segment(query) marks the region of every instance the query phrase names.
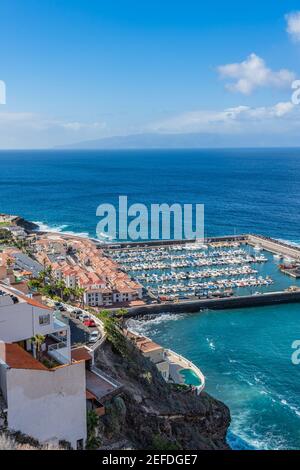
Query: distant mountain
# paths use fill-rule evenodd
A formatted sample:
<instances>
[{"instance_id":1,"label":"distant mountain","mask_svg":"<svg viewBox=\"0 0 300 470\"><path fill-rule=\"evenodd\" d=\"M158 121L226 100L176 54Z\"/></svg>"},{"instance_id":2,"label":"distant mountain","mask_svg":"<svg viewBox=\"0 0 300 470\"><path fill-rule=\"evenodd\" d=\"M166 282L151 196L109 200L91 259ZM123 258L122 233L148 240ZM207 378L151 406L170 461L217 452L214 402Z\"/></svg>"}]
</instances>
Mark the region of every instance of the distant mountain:
<instances>
[{"instance_id":1,"label":"distant mountain","mask_svg":"<svg viewBox=\"0 0 300 470\"><path fill-rule=\"evenodd\" d=\"M168 134L146 133L144 134L138 134L123 136L118 136L80 142L62 146L55 147L61 149L117 149L134 149L193 148L213 148L236 147L296 147L300 145L300 139L299 135L291 136L280 135L280 138L271 134L270 135L248 134L214 134L210 133L202 134L197 133L181 134Z\"/></svg>"}]
</instances>

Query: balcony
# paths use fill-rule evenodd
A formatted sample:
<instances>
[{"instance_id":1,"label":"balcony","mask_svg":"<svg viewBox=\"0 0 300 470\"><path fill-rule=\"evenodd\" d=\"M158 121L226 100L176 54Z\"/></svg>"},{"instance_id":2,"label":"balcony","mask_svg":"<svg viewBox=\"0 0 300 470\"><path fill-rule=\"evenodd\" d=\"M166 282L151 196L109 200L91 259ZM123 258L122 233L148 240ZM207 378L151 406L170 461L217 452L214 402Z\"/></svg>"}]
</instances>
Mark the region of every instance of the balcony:
<instances>
[{"instance_id":1,"label":"balcony","mask_svg":"<svg viewBox=\"0 0 300 470\"><path fill-rule=\"evenodd\" d=\"M62 364L67 364L70 362L69 355L69 349L66 341L59 341L61 342L54 343L48 346L48 355L57 361Z\"/></svg>"}]
</instances>

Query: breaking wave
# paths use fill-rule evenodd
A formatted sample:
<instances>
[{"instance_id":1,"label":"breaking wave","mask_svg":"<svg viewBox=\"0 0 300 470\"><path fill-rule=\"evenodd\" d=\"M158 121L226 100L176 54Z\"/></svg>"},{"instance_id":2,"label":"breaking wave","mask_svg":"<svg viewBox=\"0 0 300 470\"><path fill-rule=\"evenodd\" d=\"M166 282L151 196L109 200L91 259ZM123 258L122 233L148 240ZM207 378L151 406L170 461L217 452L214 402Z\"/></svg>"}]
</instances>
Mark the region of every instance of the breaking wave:
<instances>
[{"instance_id":1,"label":"breaking wave","mask_svg":"<svg viewBox=\"0 0 300 470\"><path fill-rule=\"evenodd\" d=\"M127 324L130 329L136 333L142 335L147 335L150 331L153 335L153 331L157 325L167 322L180 320L186 317L186 314L181 314L164 313L160 314L155 316L156 317L137 319L132 319L128 320Z\"/></svg>"},{"instance_id":2,"label":"breaking wave","mask_svg":"<svg viewBox=\"0 0 300 470\"><path fill-rule=\"evenodd\" d=\"M38 221L33 221L33 223L37 225L39 227L38 230L44 232L58 233L62 233L76 236L85 238L89 238L90 235L89 232L77 232L69 230L66 230L69 226L64 224L60 225L56 225L50 226L42 222Z\"/></svg>"}]
</instances>

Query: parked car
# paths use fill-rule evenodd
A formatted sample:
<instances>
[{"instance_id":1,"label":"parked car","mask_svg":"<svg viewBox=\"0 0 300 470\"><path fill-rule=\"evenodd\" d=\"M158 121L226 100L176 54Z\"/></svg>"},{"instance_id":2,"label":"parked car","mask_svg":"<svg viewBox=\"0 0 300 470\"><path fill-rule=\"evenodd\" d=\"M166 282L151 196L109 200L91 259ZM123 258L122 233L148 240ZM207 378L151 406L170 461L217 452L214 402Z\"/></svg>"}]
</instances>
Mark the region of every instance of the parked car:
<instances>
[{"instance_id":1,"label":"parked car","mask_svg":"<svg viewBox=\"0 0 300 470\"><path fill-rule=\"evenodd\" d=\"M94 320L90 318L90 319L84 321L83 324L88 327L96 327L96 324Z\"/></svg>"},{"instance_id":2,"label":"parked car","mask_svg":"<svg viewBox=\"0 0 300 470\"><path fill-rule=\"evenodd\" d=\"M73 316L77 319L79 319L82 314L82 310L78 309L76 309L72 310L72 312Z\"/></svg>"},{"instance_id":3,"label":"parked car","mask_svg":"<svg viewBox=\"0 0 300 470\"><path fill-rule=\"evenodd\" d=\"M64 306L59 302L55 302L55 304L54 304L56 309L60 311L64 311L66 310Z\"/></svg>"},{"instance_id":4,"label":"parked car","mask_svg":"<svg viewBox=\"0 0 300 470\"><path fill-rule=\"evenodd\" d=\"M61 302L54 302L54 306L57 308L61 307L62 306Z\"/></svg>"},{"instance_id":5,"label":"parked car","mask_svg":"<svg viewBox=\"0 0 300 470\"><path fill-rule=\"evenodd\" d=\"M88 314L82 313L83 314L79 315L79 320L82 322L86 321L90 319L90 316Z\"/></svg>"},{"instance_id":6,"label":"parked car","mask_svg":"<svg viewBox=\"0 0 300 470\"><path fill-rule=\"evenodd\" d=\"M96 343L101 337L101 335L99 331L97 330L95 330L91 332L89 336L89 342L92 343Z\"/></svg>"}]
</instances>

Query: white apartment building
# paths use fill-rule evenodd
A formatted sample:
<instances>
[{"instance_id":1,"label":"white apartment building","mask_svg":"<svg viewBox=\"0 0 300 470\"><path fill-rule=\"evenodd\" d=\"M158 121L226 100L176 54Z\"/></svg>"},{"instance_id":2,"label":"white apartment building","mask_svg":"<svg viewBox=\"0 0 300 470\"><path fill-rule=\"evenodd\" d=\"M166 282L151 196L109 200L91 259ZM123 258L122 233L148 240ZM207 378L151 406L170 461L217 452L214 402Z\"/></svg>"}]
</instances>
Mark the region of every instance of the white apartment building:
<instances>
[{"instance_id":1,"label":"white apartment building","mask_svg":"<svg viewBox=\"0 0 300 470\"><path fill-rule=\"evenodd\" d=\"M0 283L0 388L7 405L7 420L9 429L22 432L42 442L57 442L61 440L69 442L74 449L83 447L86 439L86 379L85 360L73 360L71 356L70 331L69 326L55 318L53 310L43 305L12 288ZM42 335L45 339L39 347L33 339L37 335Z\"/></svg>"}]
</instances>

